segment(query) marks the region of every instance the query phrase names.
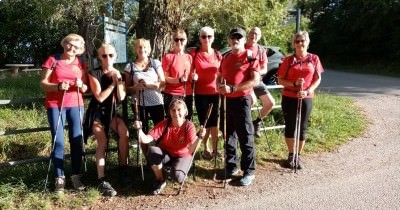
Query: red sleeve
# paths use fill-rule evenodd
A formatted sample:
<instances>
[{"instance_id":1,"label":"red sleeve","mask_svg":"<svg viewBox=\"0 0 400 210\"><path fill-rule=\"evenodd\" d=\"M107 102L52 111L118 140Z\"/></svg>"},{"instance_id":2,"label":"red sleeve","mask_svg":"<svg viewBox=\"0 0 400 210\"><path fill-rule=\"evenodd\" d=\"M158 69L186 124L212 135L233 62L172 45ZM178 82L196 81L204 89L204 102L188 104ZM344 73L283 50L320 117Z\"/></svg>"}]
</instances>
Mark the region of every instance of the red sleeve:
<instances>
[{"instance_id":1,"label":"red sleeve","mask_svg":"<svg viewBox=\"0 0 400 210\"><path fill-rule=\"evenodd\" d=\"M169 73L170 68L171 64L171 60L170 62L168 54L164 54L161 61L162 63L162 68L164 71L165 72Z\"/></svg>"},{"instance_id":2,"label":"red sleeve","mask_svg":"<svg viewBox=\"0 0 400 210\"><path fill-rule=\"evenodd\" d=\"M284 78L285 77L288 70L290 61L292 56L289 56L285 58L284 57L283 61L279 67L278 71L277 72L278 77Z\"/></svg>"},{"instance_id":3,"label":"red sleeve","mask_svg":"<svg viewBox=\"0 0 400 210\"><path fill-rule=\"evenodd\" d=\"M314 59L313 57L314 62L313 62L315 65L316 70L315 68L315 70L321 74L323 71L324 73L324 70L319 58L317 55L314 55Z\"/></svg>"},{"instance_id":4,"label":"red sleeve","mask_svg":"<svg viewBox=\"0 0 400 210\"><path fill-rule=\"evenodd\" d=\"M51 57L50 55L42 65L42 69L51 69L52 66L55 61L55 59L54 55L51 55Z\"/></svg>"},{"instance_id":5,"label":"red sleeve","mask_svg":"<svg viewBox=\"0 0 400 210\"><path fill-rule=\"evenodd\" d=\"M167 119L164 120L160 122L156 125L149 131L148 135L152 136L154 140L155 141L159 140L159 139L164 131L166 126L167 126Z\"/></svg>"},{"instance_id":6,"label":"red sleeve","mask_svg":"<svg viewBox=\"0 0 400 210\"><path fill-rule=\"evenodd\" d=\"M193 122L190 121L188 127L188 129L186 135L187 142L191 144L195 142L197 138L196 133L196 129L193 123Z\"/></svg>"}]
</instances>

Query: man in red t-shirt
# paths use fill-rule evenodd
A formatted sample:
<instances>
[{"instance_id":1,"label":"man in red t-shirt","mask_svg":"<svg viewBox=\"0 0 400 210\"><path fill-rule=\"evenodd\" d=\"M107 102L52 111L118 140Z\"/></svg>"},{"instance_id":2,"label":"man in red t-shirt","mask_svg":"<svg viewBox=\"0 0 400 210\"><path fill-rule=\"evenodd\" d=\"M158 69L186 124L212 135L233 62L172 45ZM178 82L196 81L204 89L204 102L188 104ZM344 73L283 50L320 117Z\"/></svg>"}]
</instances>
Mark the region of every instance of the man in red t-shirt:
<instances>
[{"instance_id":1,"label":"man in red t-shirt","mask_svg":"<svg viewBox=\"0 0 400 210\"><path fill-rule=\"evenodd\" d=\"M226 55L221 62L220 74L217 80L219 82L218 87L219 93L223 95L226 99L226 120L226 142L225 146L226 158L226 174L228 178L238 174L238 168L237 168L239 157L237 157L237 143L239 139L240 148L242 153L240 166L244 173L239 183L243 186L250 185L254 179L255 163L254 130L251 115L251 98L250 93L259 80L259 64L257 60L250 61L247 57L247 51L244 47L245 41L245 31L241 28L233 28L229 34L228 41L232 51Z\"/></svg>"},{"instance_id":2,"label":"man in red t-shirt","mask_svg":"<svg viewBox=\"0 0 400 210\"><path fill-rule=\"evenodd\" d=\"M268 60L266 52L267 51L256 43L261 39L261 30L257 27L253 27L250 31L248 40L245 46L246 49L251 50L252 54L252 58L258 60L260 66L260 70L259 72L261 76L259 82L254 88L254 93L256 97L260 99L262 103L262 107L259 111L259 115L256 120L253 121L254 128L255 132L255 136L260 137L260 128L263 118L268 115L272 108L275 104L275 100L269 92L266 86L262 81L261 77L267 73L267 66Z\"/></svg>"}]
</instances>

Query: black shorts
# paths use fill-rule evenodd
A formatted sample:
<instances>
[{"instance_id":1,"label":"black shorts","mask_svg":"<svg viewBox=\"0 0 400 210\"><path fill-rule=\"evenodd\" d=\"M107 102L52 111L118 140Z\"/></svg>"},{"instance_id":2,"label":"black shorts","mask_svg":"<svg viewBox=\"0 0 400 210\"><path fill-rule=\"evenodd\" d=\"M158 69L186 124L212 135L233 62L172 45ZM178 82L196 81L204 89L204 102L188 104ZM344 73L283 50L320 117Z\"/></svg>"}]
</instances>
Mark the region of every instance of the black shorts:
<instances>
[{"instance_id":1,"label":"black shorts","mask_svg":"<svg viewBox=\"0 0 400 210\"><path fill-rule=\"evenodd\" d=\"M260 83L255 86L254 87L253 89L256 96L259 97L263 95L265 95L270 94L268 90L266 85L262 82L258 82Z\"/></svg>"},{"instance_id":2,"label":"black shorts","mask_svg":"<svg viewBox=\"0 0 400 210\"><path fill-rule=\"evenodd\" d=\"M199 94L195 95L195 104L200 125L203 125L208 110L209 104L213 104L212 111L210 116L205 127L207 128L212 127L216 127L218 124L218 118L219 114L218 109L219 95L197 95Z\"/></svg>"}]
</instances>

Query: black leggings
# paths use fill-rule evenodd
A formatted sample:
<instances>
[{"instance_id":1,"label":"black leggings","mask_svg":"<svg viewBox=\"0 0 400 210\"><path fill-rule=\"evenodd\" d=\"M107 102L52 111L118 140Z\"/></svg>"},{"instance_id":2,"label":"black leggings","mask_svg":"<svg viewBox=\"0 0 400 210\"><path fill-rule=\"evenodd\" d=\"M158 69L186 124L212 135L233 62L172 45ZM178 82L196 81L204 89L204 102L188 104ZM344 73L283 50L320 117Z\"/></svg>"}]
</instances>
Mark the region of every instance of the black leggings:
<instances>
[{"instance_id":1,"label":"black leggings","mask_svg":"<svg viewBox=\"0 0 400 210\"><path fill-rule=\"evenodd\" d=\"M155 106L148 106L142 107L144 106L139 106L140 118L140 119L142 122L142 124L143 132L147 134L149 130L149 114L153 124L154 125L155 125L164 119L165 113L164 115L164 110L163 105L157 105ZM134 109L134 105L132 108Z\"/></svg>"},{"instance_id":2,"label":"black leggings","mask_svg":"<svg viewBox=\"0 0 400 210\"><path fill-rule=\"evenodd\" d=\"M192 95L188 95L184 98L183 96L169 94L167 93L163 93L164 103L164 108L167 119L170 115L169 110L169 106L171 102L175 99L183 99L183 97L188 110L188 114L186 117L186 119L190 120L192 119L193 111L193 97Z\"/></svg>"},{"instance_id":3,"label":"black leggings","mask_svg":"<svg viewBox=\"0 0 400 210\"><path fill-rule=\"evenodd\" d=\"M285 137L288 138L294 138L295 127L296 123L297 107L298 103L298 99L284 96L282 96L282 100L281 104L283 113L284 114L285 124ZM303 98L302 101L301 119L300 130L300 141L304 141L306 138L306 130L309 118L311 113L312 107L312 98Z\"/></svg>"}]
</instances>

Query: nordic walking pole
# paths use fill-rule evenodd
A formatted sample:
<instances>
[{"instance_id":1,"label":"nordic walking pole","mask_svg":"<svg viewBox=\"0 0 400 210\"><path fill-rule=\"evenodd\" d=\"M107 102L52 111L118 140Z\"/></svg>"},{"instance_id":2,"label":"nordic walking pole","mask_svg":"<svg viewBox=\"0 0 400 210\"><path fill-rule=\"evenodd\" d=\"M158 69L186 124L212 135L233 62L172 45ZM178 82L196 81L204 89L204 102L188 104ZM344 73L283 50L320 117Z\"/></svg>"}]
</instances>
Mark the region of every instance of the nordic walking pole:
<instances>
[{"instance_id":1,"label":"nordic walking pole","mask_svg":"<svg viewBox=\"0 0 400 210\"><path fill-rule=\"evenodd\" d=\"M144 176L143 165L141 155L142 151L141 150L139 138L139 129L137 129L138 142L137 143L137 165L141 164L140 165L141 169L141 176L143 182L144 180ZM142 91L139 91L139 96L138 94L139 100L137 99L134 100L135 105L135 109L136 115L135 120L138 121L140 120L139 113L140 115L138 106L139 102L141 93L143 94Z\"/></svg>"},{"instance_id":2,"label":"nordic walking pole","mask_svg":"<svg viewBox=\"0 0 400 210\"><path fill-rule=\"evenodd\" d=\"M57 134L59 126L61 119L63 106L64 98L66 91L65 89L63 92L61 103L60 105L59 112L57 122L56 129L53 140L52 150L50 155L48 168L45 182L44 191L44 192L46 191L48 179L52 162L52 158L54 154L55 145L57 137Z\"/></svg>"},{"instance_id":3,"label":"nordic walking pole","mask_svg":"<svg viewBox=\"0 0 400 210\"><path fill-rule=\"evenodd\" d=\"M82 157L84 162L84 171L86 174L87 170L86 158L85 145L84 139L83 126L83 122L82 117L83 119L81 108L80 108L81 106L79 94L80 89L77 85L77 91L78 103L80 124L81 134L82 153ZM79 78L76 78L76 82L78 79Z\"/></svg>"},{"instance_id":4,"label":"nordic walking pole","mask_svg":"<svg viewBox=\"0 0 400 210\"><path fill-rule=\"evenodd\" d=\"M214 158L214 173L213 178L214 182L216 180L217 172L217 162L218 146L218 139L220 138L217 138L216 145L216 154ZM221 108L221 97L223 96L219 95L218 102L218 112L220 112ZM218 115L217 122L217 126L220 126L220 119L221 117L219 113ZM218 131L219 133L219 129L218 127Z\"/></svg>"},{"instance_id":5,"label":"nordic walking pole","mask_svg":"<svg viewBox=\"0 0 400 210\"><path fill-rule=\"evenodd\" d=\"M185 102L186 95L186 92L187 78L186 78L184 82L184 93L183 98ZM184 74L183 76L186 76L186 73L187 71L185 67Z\"/></svg>"},{"instance_id":6,"label":"nordic walking pole","mask_svg":"<svg viewBox=\"0 0 400 210\"><path fill-rule=\"evenodd\" d=\"M298 161L299 155L299 149L300 133L301 119L302 101L302 97L298 97L297 106L295 131L294 140L294 153L293 157L294 165L294 172L297 173ZM303 91L303 86L301 83L300 90L301 91Z\"/></svg>"},{"instance_id":7,"label":"nordic walking pole","mask_svg":"<svg viewBox=\"0 0 400 210\"><path fill-rule=\"evenodd\" d=\"M198 142L196 143L194 151L193 151L189 169L192 165L198 148L200 143L202 140L201 136L198 136ZM209 104L209 105L205 120L204 119L204 123L200 130L204 128L210 116L212 110L213 104ZM180 194L184 184L187 177L187 173L185 173L184 178L179 189L178 194L178 195Z\"/></svg>"},{"instance_id":8,"label":"nordic walking pole","mask_svg":"<svg viewBox=\"0 0 400 210\"><path fill-rule=\"evenodd\" d=\"M223 95L223 114L224 118L223 125L223 129L224 147L224 157L225 155L224 164L224 180L223 185L225 189L226 187L226 182L227 174L226 170L227 166L226 161L226 147L227 143L226 130L226 97L227 96ZM221 76L222 83L226 86L226 80L224 80Z\"/></svg>"}]
</instances>

